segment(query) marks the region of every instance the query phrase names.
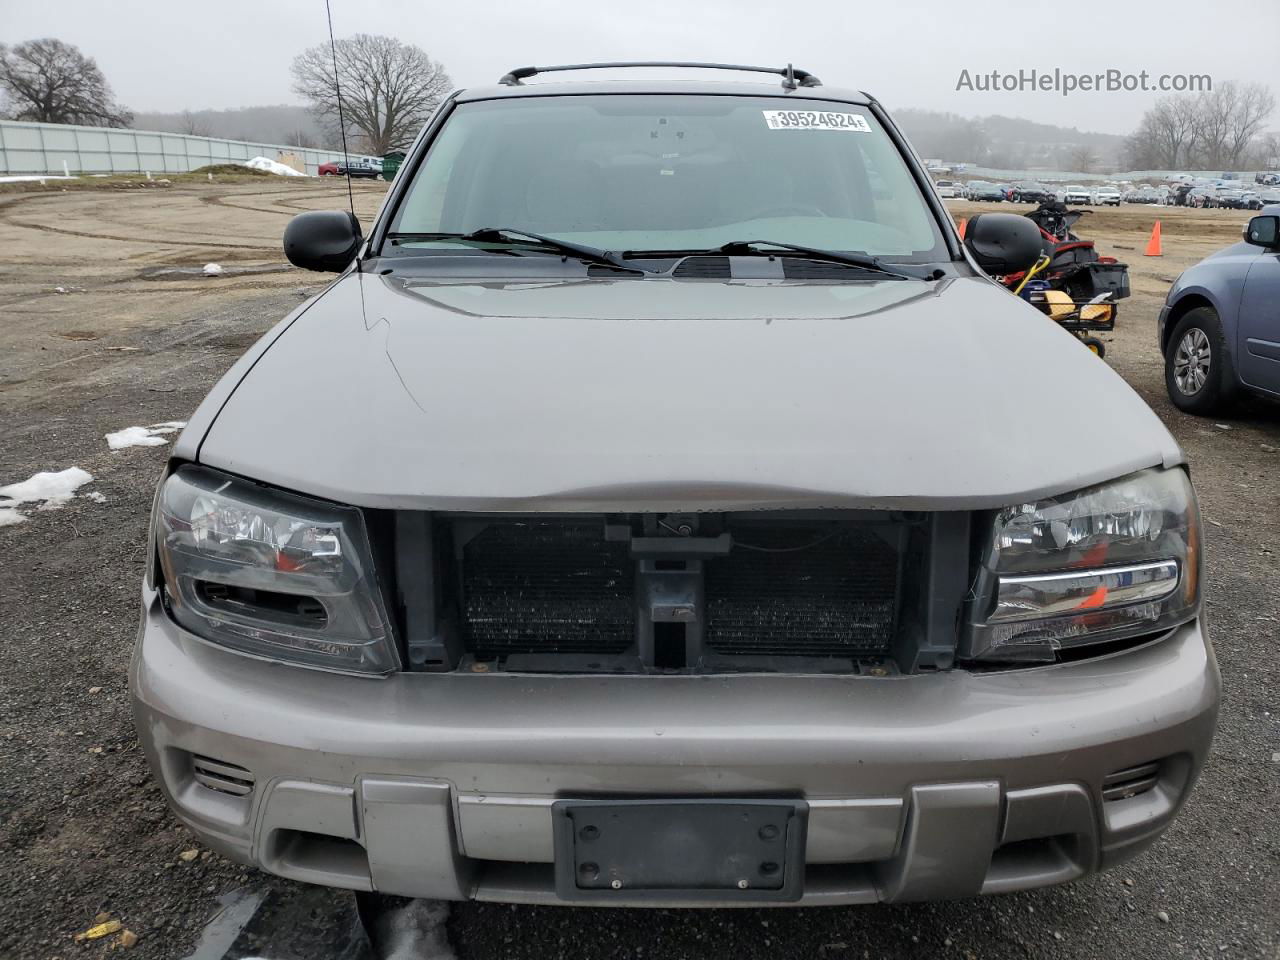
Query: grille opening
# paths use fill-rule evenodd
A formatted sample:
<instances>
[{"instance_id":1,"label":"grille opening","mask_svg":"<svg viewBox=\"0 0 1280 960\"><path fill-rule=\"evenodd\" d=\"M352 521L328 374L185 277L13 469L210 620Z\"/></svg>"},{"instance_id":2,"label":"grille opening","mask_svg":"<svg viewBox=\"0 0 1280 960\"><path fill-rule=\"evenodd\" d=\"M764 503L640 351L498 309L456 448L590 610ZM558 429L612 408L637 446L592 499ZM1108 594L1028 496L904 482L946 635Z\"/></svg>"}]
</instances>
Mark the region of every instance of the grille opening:
<instances>
[{"instance_id":1,"label":"grille opening","mask_svg":"<svg viewBox=\"0 0 1280 960\"><path fill-rule=\"evenodd\" d=\"M868 530L827 525L751 522L734 525L735 548L729 556L708 563L706 575L706 647L717 654L781 653L797 656L853 657L889 653L893 639L897 616L900 549Z\"/></svg>"},{"instance_id":2,"label":"grille opening","mask_svg":"<svg viewBox=\"0 0 1280 960\"><path fill-rule=\"evenodd\" d=\"M1148 792L1154 788L1158 782L1160 773L1160 762L1156 761L1124 769L1113 773L1104 778L1102 786L1102 794L1104 802L1112 802L1129 799Z\"/></svg>"},{"instance_id":3,"label":"grille opening","mask_svg":"<svg viewBox=\"0 0 1280 960\"><path fill-rule=\"evenodd\" d=\"M193 778L204 787L217 792L239 797L248 796L253 790L255 781L253 773L241 766L199 755L191 755Z\"/></svg>"},{"instance_id":4,"label":"grille opening","mask_svg":"<svg viewBox=\"0 0 1280 960\"><path fill-rule=\"evenodd\" d=\"M868 672L876 676L897 672L899 646L917 643L918 624L899 610L918 595L902 585L918 578L919 556L929 546L928 529L918 517L868 511L782 511L708 514L511 515L447 514L434 521L438 583L441 587L436 633L457 639L449 669L474 669L484 662L493 670L519 672Z\"/></svg>"},{"instance_id":5,"label":"grille opening","mask_svg":"<svg viewBox=\"0 0 1280 960\"><path fill-rule=\"evenodd\" d=\"M461 580L463 630L467 649L479 657L527 653L621 653L634 643L634 567L625 542L605 541L601 523L588 521L525 521L493 523L462 545Z\"/></svg>"},{"instance_id":6,"label":"grille opening","mask_svg":"<svg viewBox=\"0 0 1280 960\"><path fill-rule=\"evenodd\" d=\"M683 669L687 666L686 627L685 623L667 622L653 623L654 657L654 666L659 669Z\"/></svg>"},{"instance_id":7,"label":"grille opening","mask_svg":"<svg viewBox=\"0 0 1280 960\"><path fill-rule=\"evenodd\" d=\"M327 612L319 600L313 597L289 594L230 585L208 581L197 581L196 592L201 601L214 610L273 621L279 623L304 625L313 628L324 626L327 622Z\"/></svg>"}]
</instances>

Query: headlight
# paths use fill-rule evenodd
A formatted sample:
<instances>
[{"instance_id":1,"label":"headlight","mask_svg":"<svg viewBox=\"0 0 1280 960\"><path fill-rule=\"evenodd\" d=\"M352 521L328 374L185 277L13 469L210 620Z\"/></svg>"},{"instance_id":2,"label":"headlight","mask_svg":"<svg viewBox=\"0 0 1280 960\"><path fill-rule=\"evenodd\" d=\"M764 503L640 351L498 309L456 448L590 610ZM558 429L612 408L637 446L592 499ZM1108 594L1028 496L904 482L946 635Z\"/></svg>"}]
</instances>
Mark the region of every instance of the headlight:
<instances>
[{"instance_id":1,"label":"headlight","mask_svg":"<svg viewBox=\"0 0 1280 960\"><path fill-rule=\"evenodd\" d=\"M368 540L360 511L273 491L202 468L184 467L166 479L160 491L156 522L158 551L172 614L180 624L206 640L257 656L339 671L385 673L398 668L398 657L375 579Z\"/></svg>"},{"instance_id":2,"label":"headlight","mask_svg":"<svg viewBox=\"0 0 1280 960\"><path fill-rule=\"evenodd\" d=\"M1056 498L1005 508L994 516L978 579L965 656L977 659L1051 661L1062 648L1125 638L1169 628L1194 616L1199 604L1199 516L1191 483L1182 469L1149 469L1117 481Z\"/></svg>"}]
</instances>

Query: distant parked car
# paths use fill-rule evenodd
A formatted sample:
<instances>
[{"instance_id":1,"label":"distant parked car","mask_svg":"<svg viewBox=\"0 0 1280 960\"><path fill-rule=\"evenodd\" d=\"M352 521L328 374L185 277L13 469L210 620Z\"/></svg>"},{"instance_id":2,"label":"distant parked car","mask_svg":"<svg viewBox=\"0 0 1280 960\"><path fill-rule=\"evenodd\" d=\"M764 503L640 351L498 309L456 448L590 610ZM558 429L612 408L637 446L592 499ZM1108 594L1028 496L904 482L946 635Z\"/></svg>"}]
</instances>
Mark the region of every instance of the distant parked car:
<instances>
[{"instance_id":1,"label":"distant parked car","mask_svg":"<svg viewBox=\"0 0 1280 960\"><path fill-rule=\"evenodd\" d=\"M956 198L960 196L960 192L959 185L953 181L944 179L936 181L936 186L940 197L945 198Z\"/></svg>"},{"instance_id":2,"label":"distant parked car","mask_svg":"<svg viewBox=\"0 0 1280 960\"><path fill-rule=\"evenodd\" d=\"M1066 204L1087 204L1091 202L1091 194L1089 190L1082 186L1078 185L1068 185L1058 190L1056 196L1059 201Z\"/></svg>"},{"instance_id":3,"label":"distant parked car","mask_svg":"<svg viewBox=\"0 0 1280 960\"><path fill-rule=\"evenodd\" d=\"M317 173L321 176L333 175L338 176L349 174L354 178L376 178L381 175L381 161L373 158L352 158L346 163L339 160L331 161L319 165Z\"/></svg>"},{"instance_id":4,"label":"distant parked car","mask_svg":"<svg viewBox=\"0 0 1280 960\"><path fill-rule=\"evenodd\" d=\"M1125 196L1125 203L1146 204L1163 204L1167 202L1168 195L1167 191L1149 186L1143 186Z\"/></svg>"},{"instance_id":5,"label":"distant parked car","mask_svg":"<svg viewBox=\"0 0 1280 960\"><path fill-rule=\"evenodd\" d=\"M1232 189L1223 189L1218 191L1216 206L1227 209L1241 209L1243 204L1243 191Z\"/></svg>"},{"instance_id":6,"label":"distant parked car","mask_svg":"<svg viewBox=\"0 0 1280 960\"><path fill-rule=\"evenodd\" d=\"M1172 285L1158 319L1159 342L1164 358L1166 387L1172 402L1182 410L1206 416L1225 407L1241 392L1248 391L1280 398L1280 315L1274 306L1280 299L1280 204L1264 206L1262 215L1253 217L1245 228L1242 241L1214 254L1182 273Z\"/></svg>"},{"instance_id":7,"label":"distant parked car","mask_svg":"<svg viewBox=\"0 0 1280 960\"><path fill-rule=\"evenodd\" d=\"M1054 193L1042 184L1034 181L1022 181L1015 184L1012 199L1018 202L1038 204L1056 199Z\"/></svg>"},{"instance_id":8,"label":"distant parked car","mask_svg":"<svg viewBox=\"0 0 1280 960\"><path fill-rule=\"evenodd\" d=\"M986 202L1002 202L1005 198L1004 191L999 185L984 181L971 181L968 185L968 199Z\"/></svg>"},{"instance_id":9,"label":"distant parked car","mask_svg":"<svg viewBox=\"0 0 1280 960\"><path fill-rule=\"evenodd\" d=\"M1211 207L1216 205L1216 197L1212 187L1198 186L1191 189L1187 194L1185 200L1185 205L1190 207L1201 208Z\"/></svg>"},{"instance_id":10,"label":"distant parked car","mask_svg":"<svg viewBox=\"0 0 1280 960\"><path fill-rule=\"evenodd\" d=\"M1090 203L1097 205L1108 205L1119 206L1121 202L1121 194L1115 187L1109 186L1097 186L1091 192Z\"/></svg>"}]
</instances>

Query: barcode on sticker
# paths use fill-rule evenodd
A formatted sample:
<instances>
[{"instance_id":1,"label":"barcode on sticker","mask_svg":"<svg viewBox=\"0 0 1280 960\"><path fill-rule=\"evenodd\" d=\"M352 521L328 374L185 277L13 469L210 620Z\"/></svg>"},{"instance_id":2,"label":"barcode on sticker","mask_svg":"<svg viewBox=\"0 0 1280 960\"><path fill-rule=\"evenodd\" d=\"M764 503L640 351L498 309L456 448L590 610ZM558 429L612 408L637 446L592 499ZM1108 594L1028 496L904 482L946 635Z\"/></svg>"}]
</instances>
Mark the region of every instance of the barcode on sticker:
<instances>
[{"instance_id":1,"label":"barcode on sticker","mask_svg":"<svg viewBox=\"0 0 1280 960\"><path fill-rule=\"evenodd\" d=\"M858 132L871 132L871 128L864 117L860 114L816 111L776 110L766 110L762 112L769 129L816 129Z\"/></svg>"}]
</instances>

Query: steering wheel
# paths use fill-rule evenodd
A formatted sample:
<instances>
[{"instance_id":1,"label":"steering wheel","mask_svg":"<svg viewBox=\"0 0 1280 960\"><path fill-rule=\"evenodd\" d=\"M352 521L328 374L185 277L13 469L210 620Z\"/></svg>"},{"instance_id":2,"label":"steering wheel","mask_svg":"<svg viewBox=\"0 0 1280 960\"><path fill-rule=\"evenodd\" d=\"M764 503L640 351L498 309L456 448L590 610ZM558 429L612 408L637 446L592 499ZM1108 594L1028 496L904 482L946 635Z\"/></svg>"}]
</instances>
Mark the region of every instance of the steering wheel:
<instances>
[{"instance_id":1,"label":"steering wheel","mask_svg":"<svg viewBox=\"0 0 1280 960\"><path fill-rule=\"evenodd\" d=\"M788 205L779 205L752 212L746 219L750 220L793 215L798 216L814 216L826 218L830 215L814 204L795 203Z\"/></svg>"}]
</instances>

